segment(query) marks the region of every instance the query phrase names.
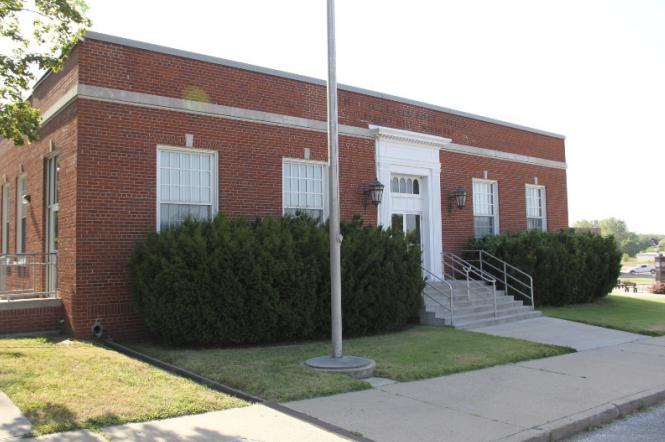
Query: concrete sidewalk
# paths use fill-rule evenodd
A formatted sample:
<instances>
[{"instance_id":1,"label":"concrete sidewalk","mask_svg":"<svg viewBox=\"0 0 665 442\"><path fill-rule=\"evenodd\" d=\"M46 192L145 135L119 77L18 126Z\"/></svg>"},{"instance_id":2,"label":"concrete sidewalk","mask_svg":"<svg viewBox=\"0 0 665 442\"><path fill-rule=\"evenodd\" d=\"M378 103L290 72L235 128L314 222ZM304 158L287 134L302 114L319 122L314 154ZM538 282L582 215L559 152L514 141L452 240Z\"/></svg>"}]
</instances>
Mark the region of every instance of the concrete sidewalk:
<instances>
[{"instance_id":1,"label":"concrete sidewalk","mask_svg":"<svg viewBox=\"0 0 665 442\"><path fill-rule=\"evenodd\" d=\"M402 441L407 440L432 441L544 440L556 440L593 425L601 424L636 409L665 399L665 338L645 338L633 342L543 359L496 367L426 380L389 385L370 390L288 403L289 407L378 441Z\"/></svg>"},{"instance_id":2,"label":"concrete sidewalk","mask_svg":"<svg viewBox=\"0 0 665 442\"><path fill-rule=\"evenodd\" d=\"M25 441L58 442L155 441L194 441L198 442L229 441L273 441L277 442L304 441L340 442L351 440L263 405L256 404L247 407L147 422L127 424L104 428L100 434L86 430L74 431L43 436L35 439L20 439Z\"/></svg>"},{"instance_id":3,"label":"concrete sidewalk","mask_svg":"<svg viewBox=\"0 0 665 442\"><path fill-rule=\"evenodd\" d=\"M23 415L20 411L2 391L0 391L0 441L10 440L21 436L31 431L32 427L30 423Z\"/></svg>"},{"instance_id":4,"label":"concrete sidewalk","mask_svg":"<svg viewBox=\"0 0 665 442\"><path fill-rule=\"evenodd\" d=\"M570 347L580 351L610 346L637 341L645 337L642 335L636 334L550 317L540 317L515 322L479 328L470 330L498 336L523 339L541 343Z\"/></svg>"},{"instance_id":5,"label":"concrete sidewalk","mask_svg":"<svg viewBox=\"0 0 665 442\"><path fill-rule=\"evenodd\" d=\"M247 407L148 422L128 424L105 428L98 434L85 430L54 434L31 440L43 442L95 442L118 441L188 441L203 442L244 441L307 442L311 441L332 442L348 441L352 439L325 430L317 426L264 405L257 404Z\"/></svg>"}]
</instances>

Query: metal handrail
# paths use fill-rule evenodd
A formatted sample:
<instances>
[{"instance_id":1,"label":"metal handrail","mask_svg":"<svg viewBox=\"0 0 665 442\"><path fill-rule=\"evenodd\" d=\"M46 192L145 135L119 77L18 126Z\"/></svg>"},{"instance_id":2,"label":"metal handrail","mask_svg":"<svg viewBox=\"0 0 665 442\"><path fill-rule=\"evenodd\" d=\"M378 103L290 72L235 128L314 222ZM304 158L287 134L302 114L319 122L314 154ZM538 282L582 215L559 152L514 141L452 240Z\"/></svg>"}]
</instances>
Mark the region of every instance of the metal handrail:
<instances>
[{"instance_id":1,"label":"metal handrail","mask_svg":"<svg viewBox=\"0 0 665 442\"><path fill-rule=\"evenodd\" d=\"M0 254L0 298L8 302L12 300L49 297L57 297L56 279L57 275L57 252L44 252L42 253L10 253Z\"/></svg>"},{"instance_id":2,"label":"metal handrail","mask_svg":"<svg viewBox=\"0 0 665 442\"><path fill-rule=\"evenodd\" d=\"M464 250L464 252L470 252L478 254L478 259L472 261L478 261L481 269L484 273L483 267L488 266L493 269L502 274L504 287L507 295L509 293L509 289L521 295L525 298L531 300L531 308L535 310L535 305L533 285L533 279L531 275L484 250L480 249L481 250ZM521 284L530 293L526 293L508 282L508 278ZM515 271L522 275L528 279L528 283L523 281L507 271L509 269ZM496 260L503 269L498 267L487 260L483 260L483 256Z\"/></svg>"},{"instance_id":3,"label":"metal handrail","mask_svg":"<svg viewBox=\"0 0 665 442\"><path fill-rule=\"evenodd\" d=\"M420 268L428 275L424 279L427 286L431 288L443 296L447 296L449 297L449 308L428 294L423 290L422 294L427 297L434 302L450 312L451 316L451 325L454 325L454 305L453 300L454 294L452 285L427 269L423 267ZM445 292L429 282L428 280L428 276L437 280L441 283L448 286L450 294L446 295Z\"/></svg>"},{"instance_id":4,"label":"metal handrail","mask_svg":"<svg viewBox=\"0 0 665 442\"><path fill-rule=\"evenodd\" d=\"M490 290L490 294L493 300L494 308L494 316L497 317L496 279L492 276L488 276L480 269L479 269L472 264L458 256L450 252L443 252L443 267L444 277L446 274L446 258L450 261L449 265L453 271L449 275L452 279L456 279L454 274L464 274L466 278L467 294L467 299L470 299L470 275L472 274L486 283L491 285L491 289L487 286L483 284L482 287ZM460 266L462 271L455 267Z\"/></svg>"}]
</instances>

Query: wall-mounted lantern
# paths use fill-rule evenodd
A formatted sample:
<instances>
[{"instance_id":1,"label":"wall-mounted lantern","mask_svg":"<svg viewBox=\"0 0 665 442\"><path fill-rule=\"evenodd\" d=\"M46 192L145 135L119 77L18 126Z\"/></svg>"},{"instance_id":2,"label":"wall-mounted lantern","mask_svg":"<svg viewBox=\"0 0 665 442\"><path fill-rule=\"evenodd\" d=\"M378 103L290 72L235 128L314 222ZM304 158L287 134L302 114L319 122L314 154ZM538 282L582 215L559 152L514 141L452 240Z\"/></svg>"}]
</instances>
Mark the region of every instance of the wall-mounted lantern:
<instances>
[{"instance_id":1,"label":"wall-mounted lantern","mask_svg":"<svg viewBox=\"0 0 665 442\"><path fill-rule=\"evenodd\" d=\"M364 200L363 204L365 209L367 208L370 201L374 206L378 206L381 203L383 194L384 186L377 178L371 183L367 185L363 188Z\"/></svg>"},{"instance_id":2,"label":"wall-mounted lantern","mask_svg":"<svg viewBox=\"0 0 665 442\"><path fill-rule=\"evenodd\" d=\"M448 209L450 213L452 211L453 201L458 209L462 209L466 206L467 194L466 190L460 186L456 190L449 193L448 200Z\"/></svg>"},{"instance_id":3,"label":"wall-mounted lantern","mask_svg":"<svg viewBox=\"0 0 665 442\"><path fill-rule=\"evenodd\" d=\"M27 205L29 205L31 202L31 195L27 194L24 194L22 198L22 204Z\"/></svg>"}]
</instances>

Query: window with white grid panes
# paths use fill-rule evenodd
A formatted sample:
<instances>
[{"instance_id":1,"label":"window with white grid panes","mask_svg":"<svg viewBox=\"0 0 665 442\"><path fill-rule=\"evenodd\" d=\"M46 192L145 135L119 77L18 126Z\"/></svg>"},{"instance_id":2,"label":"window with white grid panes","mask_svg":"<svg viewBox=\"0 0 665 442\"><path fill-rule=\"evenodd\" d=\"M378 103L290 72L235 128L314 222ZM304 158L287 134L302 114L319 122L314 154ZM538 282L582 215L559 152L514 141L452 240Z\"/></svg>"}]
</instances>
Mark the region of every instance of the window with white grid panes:
<instances>
[{"instance_id":1,"label":"window with white grid panes","mask_svg":"<svg viewBox=\"0 0 665 442\"><path fill-rule=\"evenodd\" d=\"M498 198L497 185L496 181L478 180L473 179L473 201L474 223L474 234L475 238L482 238L489 235L494 235L498 233Z\"/></svg>"},{"instance_id":2,"label":"window with white grid panes","mask_svg":"<svg viewBox=\"0 0 665 442\"><path fill-rule=\"evenodd\" d=\"M325 165L318 163L314 163L291 161L284 161L283 166L283 213L286 215L294 215L298 213L304 213L318 220L323 221L324 217L325 197Z\"/></svg>"},{"instance_id":3,"label":"window with white grid panes","mask_svg":"<svg viewBox=\"0 0 665 442\"><path fill-rule=\"evenodd\" d=\"M545 231L547 230L546 223L546 211L545 190L545 186L530 185L526 185L526 204L527 226L528 229L535 229Z\"/></svg>"},{"instance_id":4,"label":"window with white grid panes","mask_svg":"<svg viewBox=\"0 0 665 442\"><path fill-rule=\"evenodd\" d=\"M216 210L217 156L214 152L203 151L196 149L189 149L158 147L158 229L164 229L176 226L181 223L189 217L196 219L211 219Z\"/></svg>"}]
</instances>

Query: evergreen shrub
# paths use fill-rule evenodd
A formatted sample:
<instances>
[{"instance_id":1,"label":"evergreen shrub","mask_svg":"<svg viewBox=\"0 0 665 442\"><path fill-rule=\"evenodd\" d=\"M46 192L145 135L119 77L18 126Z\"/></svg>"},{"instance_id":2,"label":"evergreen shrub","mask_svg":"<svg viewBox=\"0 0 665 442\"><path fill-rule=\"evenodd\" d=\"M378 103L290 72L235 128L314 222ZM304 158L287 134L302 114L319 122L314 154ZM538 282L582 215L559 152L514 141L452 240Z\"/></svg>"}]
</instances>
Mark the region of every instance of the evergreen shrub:
<instances>
[{"instance_id":1,"label":"evergreen shrub","mask_svg":"<svg viewBox=\"0 0 665 442\"><path fill-rule=\"evenodd\" d=\"M616 284L620 273L621 254L612 236L604 237L571 229L567 229L557 232L545 232L534 230L503 234L470 241L469 248L475 250L482 249L531 275L533 279L536 306L557 306L591 302L608 294Z\"/></svg>"},{"instance_id":2,"label":"evergreen shrub","mask_svg":"<svg viewBox=\"0 0 665 442\"><path fill-rule=\"evenodd\" d=\"M219 215L212 221L189 220L178 227L149 235L135 250L130 260L131 289L135 306L149 332L163 342L178 345L225 345L260 344L322 338L330 335L330 288L328 226L320 224L306 216L258 219L253 221ZM342 290L344 335L348 337L395 330L417 319L424 285L420 270L420 250L409 246L403 235L363 225L359 218L342 226Z\"/></svg>"}]
</instances>

